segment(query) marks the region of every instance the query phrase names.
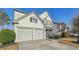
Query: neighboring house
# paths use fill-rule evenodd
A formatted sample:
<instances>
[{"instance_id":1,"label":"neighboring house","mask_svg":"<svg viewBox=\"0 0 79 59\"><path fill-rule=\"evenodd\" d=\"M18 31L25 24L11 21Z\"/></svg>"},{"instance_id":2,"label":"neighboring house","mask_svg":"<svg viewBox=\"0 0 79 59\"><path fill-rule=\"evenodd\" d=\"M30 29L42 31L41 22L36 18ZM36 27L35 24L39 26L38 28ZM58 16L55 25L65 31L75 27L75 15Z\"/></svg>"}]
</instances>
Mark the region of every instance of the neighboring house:
<instances>
[{"instance_id":1,"label":"neighboring house","mask_svg":"<svg viewBox=\"0 0 79 59\"><path fill-rule=\"evenodd\" d=\"M61 31L64 32L69 32L70 30L69 26L68 28L67 25L64 23L60 23L60 27L59 25Z\"/></svg>"},{"instance_id":2,"label":"neighboring house","mask_svg":"<svg viewBox=\"0 0 79 59\"><path fill-rule=\"evenodd\" d=\"M60 27L60 23L54 22L53 23L53 32L52 30L54 36L55 35L61 35L62 31L61 33Z\"/></svg>"},{"instance_id":3,"label":"neighboring house","mask_svg":"<svg viewBox=\"0 0 79 59\"><path fill-rule=\"evenodd\" d=\"M53 22L53 31L51 32L56 33L58 30L59 32L59 23L55 22Z\"/></svg>"},{"instance_id":4,"label":"neighboring house","mask_svg":"<svg viewBox=\"0 0 79 59\"><path fill-rule=\"evenodd\" d=\"M64 31L65 32L69 32L69 27L66 27Z\"/></svg>"},{"instance_id":5,"label":"neighboring house","mask_svg":"<svg viewBox=\"0 0 79 59\"><path fill-rule=\"evenodd\" d=\"M67 27L65 23L58 23L54 22L53 27L54 31L53 32L60 35L63 33L61 32L69 32L69 27Z\"/></svg>"},{"instance_id":6,"label":"neighboring house","mask_svg":"<svg viewBox=\"0 0 79 59\"><path fill-rule=\"evenodd\" d=\"M52 19L46 10L45 12L44 12L40 15L39 16L42 20L45 26L46 30L46 37L49 38L47 37L52 36L53 23Z\"/></svg>"},{"instance_id":7,"label":"neighboring house","mask_svg":"<svg viewBox=\"0 0 79 59\"><path fill-rule=\"evenodd\" d=\"M61 31L65 31L66 27L67 27L65 23L60 23L60 27L59 25Z\"/></svg>"},{"instance_id":8,"label":"neighboring house","mask_svg":"<svg viewBox=\"0 0 79 59\"><path fill-rule=\"evenodd\" d=\"M14 26L14 30L16 34L16 42L26 41L31 40L45 39L46 39L46 31L43 23L38 15L34 12L28 13L20 11L14 9L14 23L13 21Z\"/></svg>"},{"instance_id":9,"label":"neighboring house","mask_svg":"<svg viewBox=\"0 0 79 59\"><path fill-rule=\"evenodd\" d=\"M53 22L53 32L55 32L59 31L59 23L55 22Z\"/></svg>"}]
</instances>

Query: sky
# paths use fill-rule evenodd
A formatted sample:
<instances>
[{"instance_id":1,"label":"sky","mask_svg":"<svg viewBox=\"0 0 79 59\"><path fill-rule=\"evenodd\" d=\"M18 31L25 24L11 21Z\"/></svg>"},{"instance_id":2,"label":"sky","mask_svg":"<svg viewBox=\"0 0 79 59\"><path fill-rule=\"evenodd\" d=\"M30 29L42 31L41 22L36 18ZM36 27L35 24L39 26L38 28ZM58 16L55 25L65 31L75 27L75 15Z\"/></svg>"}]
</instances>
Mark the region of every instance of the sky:
<instances>
[{"instance_id":1,"label":"sky","mask_svg":"<svg viewBox=\"0 0 79 59\"><path fill-rule=\"evenodd\" d=\"M19 10L29 13L33 11L34 11L39 15L45 11L49 11L48 12L50 16L54 22L62 23L63 22L67 24L67 26L71 26L72 22L72 18L77 14L79 13L79 9L77 8L18 8L20 9L16 8ZM2 10L9 16L11 21L13 21L13 16L14 18L13 13L13 9L11 8L5 8L1 9L0 7L0 10ZM13 27L11 23L8 27L11 28Z\"/></svg>"}]
</instances>

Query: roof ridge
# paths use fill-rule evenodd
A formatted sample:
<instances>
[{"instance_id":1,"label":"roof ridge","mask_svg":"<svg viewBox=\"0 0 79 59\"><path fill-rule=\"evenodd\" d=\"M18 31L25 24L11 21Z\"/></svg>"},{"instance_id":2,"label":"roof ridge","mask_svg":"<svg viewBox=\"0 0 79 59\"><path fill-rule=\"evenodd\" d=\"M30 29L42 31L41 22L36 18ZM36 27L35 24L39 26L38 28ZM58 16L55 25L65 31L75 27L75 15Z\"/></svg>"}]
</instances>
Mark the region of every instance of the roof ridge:
<instances>
[{"instance_id":1,"label":"roof ridge","mask_svg":"<svg viewBox=\"0 0 79 59\"><path fill-rule=\"evenodd\" d=\"M16 21L17 21L27 16L28 15L24 15L20 17L15 20Z\"/></svg>"},{"instance_id":2,"label":"roof ridge","mask_svg":"<svg viewBox=\"0 0 79 59\"><path fill-rule=\"evenodd\" d=\"M16 11L26 14L27 14L29 13L21 10L19 10L14 8L13 10Z\"/></svg>"}]
</instances>

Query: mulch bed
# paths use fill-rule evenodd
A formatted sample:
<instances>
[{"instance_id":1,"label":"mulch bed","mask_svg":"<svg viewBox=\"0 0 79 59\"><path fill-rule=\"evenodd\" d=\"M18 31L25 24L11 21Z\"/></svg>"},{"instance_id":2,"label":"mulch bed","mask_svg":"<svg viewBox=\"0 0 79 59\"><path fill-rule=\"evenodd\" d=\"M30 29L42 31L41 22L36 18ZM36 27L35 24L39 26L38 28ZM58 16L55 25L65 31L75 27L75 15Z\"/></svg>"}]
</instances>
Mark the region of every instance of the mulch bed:
<instances>
[{"instance_id":1,"label":"mulch bed","mask_svg":"<svg viewBox=\"0 0 79 59\"><path fill-rule=\"evenodd\" d=\"M2 45L0 46L0 50L18 50L19 48L19 44L17 43L9 43L11 44Z\"/></svg>"}]
</instances>

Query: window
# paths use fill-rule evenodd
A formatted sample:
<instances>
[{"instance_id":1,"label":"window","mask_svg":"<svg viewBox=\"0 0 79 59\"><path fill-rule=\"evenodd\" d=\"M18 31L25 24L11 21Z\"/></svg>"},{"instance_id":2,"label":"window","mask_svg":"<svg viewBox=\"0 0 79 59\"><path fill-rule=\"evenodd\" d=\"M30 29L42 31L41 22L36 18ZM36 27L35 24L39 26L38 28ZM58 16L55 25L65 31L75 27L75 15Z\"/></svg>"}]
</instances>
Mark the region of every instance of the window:
<instances>
[{"instance_id":1,"label":"window","mask_svg":"<svg viewBox=\"0 0 79 59\"><path fill-rule=\"evenodd\" d=\"M36 18L36 22L37 24L37 20Z\"/></svg>"},{"instance_id":2,"label":"window","mask_svg":"<svg viewBox=\"0 0 79 59\"><path fill-rule=\"evenodd\" d=\"M32 22L32 17L30 17L30 22Z\"/></svg>"},{"instance_id":3,"label":"window","mask_svg":"<svg viewBox=\"0 0 79 59\"><path fill-rule=\"evenodd\" d=\"M52 26L52 22L48 20L46 21L46 25Z\"/></svg>"},{"instance_id":4,"label":"window","mask_svg":"<svg viewBox=\"0 0 79 59\"><path fill-rule=\"evenodd\" d=\"M32 22L37 23L37 19L34 17L30 17L30 22Z\"/></svg>"}]
</instances>

